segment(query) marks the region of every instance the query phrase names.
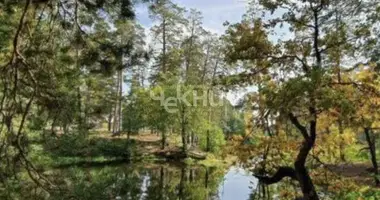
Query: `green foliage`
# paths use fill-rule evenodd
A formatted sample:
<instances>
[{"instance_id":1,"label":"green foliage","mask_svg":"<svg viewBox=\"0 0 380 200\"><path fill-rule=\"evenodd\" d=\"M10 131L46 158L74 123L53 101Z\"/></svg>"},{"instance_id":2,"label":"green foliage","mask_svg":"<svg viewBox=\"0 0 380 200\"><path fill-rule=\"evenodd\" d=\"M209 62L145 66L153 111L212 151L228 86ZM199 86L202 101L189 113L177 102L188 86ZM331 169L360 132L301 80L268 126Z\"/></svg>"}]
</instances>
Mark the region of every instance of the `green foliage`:
<instances>
[{"instance_id":1,"label":"green foliage","mask_svg":"<svg viewBox=\"0 0 380 200\"><path fill-rule=\"evenodd\" d=\"M58 156L63 157L100 157L98 156L107 157L119 157L127 159L131 158L134 149L135 143L133 140L129 141L126 139L118 139L112 140L96 137L89 138L82 134L71 134L67 135L63 135L58 138L52 138L47 141L45 148L50 153L52 157Z\"/></svg>"},{"instance_id":2,"label":"green foliage","mask_svg":"<svg viewBox=\"0 0 380 200\"><path fill-rule=\"evenodd\" d=\"M147 101L149 101L149 97L147 93L147 92L142 89L140 90L134 91L130 93L126 100L126 105L123 112L123 125L122 123L123 130L129 133L138 133L138 131L148 125L148 115L151 111Z\"/></svg>"},{"instance_id":3,"label":"green foliage","mask_svg":"<svg viewBox=\"0 0 380 200\"><path fill-rule=\"evenodd\" d=\"M364 188L357 191L353 191L343 192L340 194L333 197L333 199L337 199L335 200L342 199L353 200L362 199L375 200L379 198L380 198L380 193L378 190L366 188Z\"/></svg>"},{"instance_id":4,"label":"green foliage","mask_svg":"<svg viewBox=\"0 0 380 200\"><path fill-rule=\"evenodd\" d=\"M225 134L226 138L228 138L234 135L244 135L245 131L244 113L230 105L229 101L224 101L224 104L222 109L225 110L220 113L221 115L220 127L223 129L223 133Z\"/></svg>"},{"instance_id":5,"label":"green foliage","mask_svg":"<svg viewBox=\"0 0 380 200\"><path fill-rule=\"evenodd\" d=\"M210 124L206 121L204 121L203 124L199 124L195 129L195 131L198 137L200 142L200 146L203 150L207 150L207 146L209 145L210 150L215 153L220 153L221 148L225 145L226 141L225 140L225 136L222 129L217 125L213 124ZM208 142L209 139L209 144Z\"/></svg>"},{"instance_id":6,"label":"green foliage","mask_svg":"<svg viewBox=\"0 0 380 200\"><path fill-rule=\"evenodd\" d=\"M380 108L379 89L379 27L380 11L379 1L324 1L250 0L248 10L241 22L227 25L226 33L220 37L207 31L202 24L202 14L197 10L184 8L169 0L140 0L147 4L153 24L150 30L151 41L147 41L145 28L135 19L134 6L141 1L124 0L0 1L0 171L0 199L26 199L22 194L37 185L35 199L42 199L47 189L51 194L51 199L118 199L141 199L142 177L133 172L109 168L85 171L75 167L65 171L55 171L51 167L66 167L74 163L88 165L109 161L127 160L147 153L140 149L143 145L130 138L131 134L137 135L149 129L160 134L162 154L181 146L183 151L208 151L206 163L217 163L226 145L235 145L232 152L251 162L253 157L263 158L258 165L269 173L281 165L303 164L316 184L327 184L319 178L320 168L315 167L315 160L337 165L344 164L343 160L364 164L378 154L375 143L380 120L378 112ZM202 185L202 181L192 180L193 171L186 168L165 171L161 165L159 175L171 178L165 181L150 171L147 199L156 197L157 191L165 192L161 199L184 197L191 199L203 199L210 194ZM357 192L344 189L357 184L352 179L345 184L334 179L329 187L341 189L337 192L326 191L334 198L351 199L379 199L377 190L361 187ZM238 86L253 86L253 92L246 95L237 108L225 98L227 90L233 90ZM93 130L103 131L105 122L115 137L91 134ZM65 189L50 191L50 178ZM360 133L363 129L370 131L365 141ZM151 159L159 150L147 150ZM224 105L212 105L210 100L221 101ZM115 138L124 132L128 133L128 138ZM194 164L196 160L188 159L184 163ZM279 34L280 30L287 32L286 38ZM177 140L174 146L167 138ZM284 192L281 197L294 197ZM371 179L379 176L367 173ZM200 173L208 176L208 169ZM370 146L370 152L362 148ZM211 190L217 187L214 183Z\"/></svg>"}]
</instances>

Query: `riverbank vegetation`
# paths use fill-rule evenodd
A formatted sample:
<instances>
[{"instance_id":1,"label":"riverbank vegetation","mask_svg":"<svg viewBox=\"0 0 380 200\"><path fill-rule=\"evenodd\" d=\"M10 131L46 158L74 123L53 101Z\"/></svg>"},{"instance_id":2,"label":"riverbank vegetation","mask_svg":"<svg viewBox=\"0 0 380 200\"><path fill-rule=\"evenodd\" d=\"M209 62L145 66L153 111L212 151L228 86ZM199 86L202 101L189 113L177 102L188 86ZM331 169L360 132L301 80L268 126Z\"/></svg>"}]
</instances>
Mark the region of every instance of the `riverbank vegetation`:
<instances>
[{"instance_id":1,"label":"riverbank vegetation","mask_svg":"<svg viewBox=\"0 0 380 200\"><path fill-rule=\"evenodd\" d=\"M379 0L247 0L247 12L238 23L225 22L225 32L216 34L204 27L202 13L169 0L111 0L20 0L0 2L0 199L158 199L206 199L217 196L218 185L223 179L223 174L231 165L243 167L257 179L249 199L380 199L380 176L378 168L378 154L380 79L380 4ZM136 17L136 6L147 8L152 25L142 24ZM247 87L239 99L231 99L229 93Z\"/></svg>"}]
</instances>

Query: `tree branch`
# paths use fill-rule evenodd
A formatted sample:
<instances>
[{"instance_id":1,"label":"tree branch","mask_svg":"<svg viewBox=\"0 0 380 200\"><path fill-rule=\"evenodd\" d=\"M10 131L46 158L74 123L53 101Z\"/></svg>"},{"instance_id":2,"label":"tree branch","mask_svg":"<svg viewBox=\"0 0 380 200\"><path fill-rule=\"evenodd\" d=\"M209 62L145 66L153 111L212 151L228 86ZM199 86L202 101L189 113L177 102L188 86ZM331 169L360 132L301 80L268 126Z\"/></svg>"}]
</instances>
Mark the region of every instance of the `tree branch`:
<instances>
[{"instance_id":1,"label":"tree branch","mask_svg":"<svg viewBox=\"0 0 380 200\"><path fill-rule=\"evenodd\" d=\"M24 20L29 6L31 2L31 0L27 0L21 16L18 27L16 31L15 36L13 40L13 54L12 52L11 58L9 64L12 64L14 61L15 55L18 50L17 51L18 45L19 37L24 24Z\"/></svg>"},{"instance_id":2,"label":"tree branch","mask_svg":"<svg viewBox=\"0 0 380 200\"><path fill-rule=\"evenodd\" d=\"M317 10L313 10L314 22L314 37L313 46L315 53L317 65L318 68L321 68L322 62L322 58L321 53L319 49L319 26L318 15L319 9Z\"/></svg>"},{"instance_id":3,"label":"tree branch","mask_svg":"<svg viewBox=\"0 0 380 200\"><path fill-rule=\"evenodd\" d=\"M310 69L308 65L305 60L301 59L299 56L295 55L284 55L277 57L279 56L276 56L270 55L266 57L282 61L284 59L295 59L299 61L301 63L303 71L306 73L309 73L310 71Z\"/></svg>"},{"instance_id":4,"label":"tree branch","mask_svg":"<svg viewBox=\"0 0 380 200\"><path fill-rule=\"evenodd\" d=\"M308 132L305 126L301 125L301 124L297 118L293 113L289 113L288 116L290 120L296 127L301 133L306 140L310 139L309 138Z\"/></svg>"},{"instance_id":5,"label":"tree branch","mask_svg":"<svg viewBox=\"0 0 380 200\"><path fill-rule=\"evenodd\" d=\"M296 176L295 170L291 167L280 167L275 174L271 177L265 176L255 175L255 177L259 179L260 182L268 185L276 183L282 180L283 178L288 177L292 178L293 179L297 179Z\"/></svg>"}]
</instances>

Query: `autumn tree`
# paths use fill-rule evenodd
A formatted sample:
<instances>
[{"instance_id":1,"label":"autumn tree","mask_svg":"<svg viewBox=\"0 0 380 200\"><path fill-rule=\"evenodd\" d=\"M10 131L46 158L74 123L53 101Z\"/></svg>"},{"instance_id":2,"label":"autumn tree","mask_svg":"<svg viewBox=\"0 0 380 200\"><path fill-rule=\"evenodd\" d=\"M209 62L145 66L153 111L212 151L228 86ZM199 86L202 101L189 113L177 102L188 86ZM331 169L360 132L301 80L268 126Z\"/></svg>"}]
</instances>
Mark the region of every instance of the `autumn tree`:
<instances>
[{"instance_id":1,"label":"autumn tree","mask_svg":"<svg viewBox=\"0 0 380 200\"><path fill-rule=\"evenodd\" d=\"M340 35L336 34L336 29L331 29L331 25L336 23L334 1L253 1L255 6L247 18L240 23L231 25L226 34L226 39L229 44L226 49L226 53L229 63L241 62L246 68L246 72L231 78L227 78L227 82L231 84L240 82L260 84L260 93L264 94L264 108L269 112L287 119L295 126L302 137L298 154L295 159L293 167L280 167L272 177L258 176L261 181L268 184L276 183L286 176L298 181L302 191L304 199L319 199L315 188L306 166L306 161L310 151L314 147L319 131L317 127L320 113L325 112L340 103L335 97L334 89L330 87L330 83L336 81L331 71L337 68L336 60L332 65L330 50L335 49L342 53L338 57L353 55L346 52L357 53L357 42L365 40L366 34L360 31L367 26L354 23L354 17L346 13L340 22L344 23L346 28L339 29ZM271 31L288 25L291 36L290 39L284 38L279 38L278 42L271 42L268 38ZM362 5L355 1L348 1L342 2L338 1L340 6L359 15L366 13ZM261 14L268 17L264 19L257 18ZM339 38L331 39L331 35ZM262 80L267 80L263 84Z\"/></svg>"}]
</instances>

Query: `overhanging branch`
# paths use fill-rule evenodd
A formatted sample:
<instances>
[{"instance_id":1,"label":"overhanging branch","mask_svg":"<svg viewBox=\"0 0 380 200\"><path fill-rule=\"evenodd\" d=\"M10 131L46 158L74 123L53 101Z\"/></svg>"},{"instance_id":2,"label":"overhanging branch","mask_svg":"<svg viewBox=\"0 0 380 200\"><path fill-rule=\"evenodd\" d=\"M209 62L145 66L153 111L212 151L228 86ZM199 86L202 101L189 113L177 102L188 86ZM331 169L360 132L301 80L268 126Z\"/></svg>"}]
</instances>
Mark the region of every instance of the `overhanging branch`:
<instances>
[{"instance_id":1,"label":"overhanging branch","mask_svg":"<svg viewBox=\"0 0 380 200\"><path fill-rule=\"evenodd\" d=\"M260 182L268 185L276 183L281 181L283 178L288 177L293 178L291 179L296 179L296 174L294 169L290 167L280 167L275 174L271 177L267 176L263 176L255 175L255 177L259 179Z\"/></svg>"}]
</instances>

